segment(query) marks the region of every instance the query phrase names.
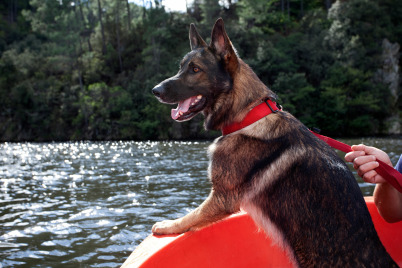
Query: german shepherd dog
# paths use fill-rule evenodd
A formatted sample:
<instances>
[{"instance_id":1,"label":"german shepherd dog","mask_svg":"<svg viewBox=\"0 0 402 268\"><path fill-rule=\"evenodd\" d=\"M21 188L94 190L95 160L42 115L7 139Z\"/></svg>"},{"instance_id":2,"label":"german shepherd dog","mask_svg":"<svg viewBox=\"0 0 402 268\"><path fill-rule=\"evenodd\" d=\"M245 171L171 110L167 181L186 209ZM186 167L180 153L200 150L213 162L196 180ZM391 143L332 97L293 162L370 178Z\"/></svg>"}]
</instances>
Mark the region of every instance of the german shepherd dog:
<instances>
[{"instance_id":1,"label":"german shepherd dog","mask_svg":"<svg viewBox=\"0 0 402 268\"><path fill-rule=\"evenodd\" d=\"M317 138L300 122L290 114L282 110L271 114L242 129L216 139L209 149L209 176L212 183L212 189L208 197L198 208L181 218L156 223L151 230L156 234L166 234L181 233L202 228L242 209L248 213L259 227L285 250L295 265L299 267L398 267L388 254L379 239L372 222L362 194L354 177L345 164L331 148ZM275 94L263 84L249 66L240 59L226 33L222 19L218 19L213 28L209 45L201 38L193 24L190 25L189 39L192 50L181 61L179 72L174 76L165 80L153 88L153 94L163 103L179 105L171 113L172 118L177 121L189 120L199 113L203 113L205 117L204 125L207 130L220 130L226 126L235 122L241 122L251 109L268 99L275 100Z\"/></svg>"}]
</instances>

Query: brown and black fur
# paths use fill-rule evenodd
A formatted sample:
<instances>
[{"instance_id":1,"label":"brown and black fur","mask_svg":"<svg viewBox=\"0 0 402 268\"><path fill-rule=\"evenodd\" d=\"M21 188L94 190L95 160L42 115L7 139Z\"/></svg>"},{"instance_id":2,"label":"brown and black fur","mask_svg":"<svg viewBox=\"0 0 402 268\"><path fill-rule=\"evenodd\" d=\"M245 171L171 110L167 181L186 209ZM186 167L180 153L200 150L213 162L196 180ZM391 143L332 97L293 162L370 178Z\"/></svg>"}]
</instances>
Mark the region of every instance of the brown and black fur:
<instances>
[{"instance_id":1,"label":"brown and black fur","mask_svg":"<svg viewBox=\"0 0 402 268\"><path fill-rule=\"evenodd\" d=\"M398 267L388 254L378 238L358 185L353 176L344 163L332 149L312 135L306 127L286 111L281 111L270 115L243 129L217 139L209 148L210 163L209 174L212 184L212 189L208 198L196 209L180 219L156 223L153 227L153 232L159 234L180 233L204 227L242 209L248 212L255 222L284 249L297 267ZM192 51L185 56L177 75L164 81L154 88L153 92L160 101L167 103L177 103L192 96L202 95L202 99L177 121L189 120L199 112L205 114L205 128L219 130L225 125L242 120L249 110L267 98L275 99L275 95L262 83L247 64L238 57L224 29L223 22L220 18L213 28L210 45L206 44L196 31L194 25L190 25L190 40Z\"/></svg>"}]
</instances>

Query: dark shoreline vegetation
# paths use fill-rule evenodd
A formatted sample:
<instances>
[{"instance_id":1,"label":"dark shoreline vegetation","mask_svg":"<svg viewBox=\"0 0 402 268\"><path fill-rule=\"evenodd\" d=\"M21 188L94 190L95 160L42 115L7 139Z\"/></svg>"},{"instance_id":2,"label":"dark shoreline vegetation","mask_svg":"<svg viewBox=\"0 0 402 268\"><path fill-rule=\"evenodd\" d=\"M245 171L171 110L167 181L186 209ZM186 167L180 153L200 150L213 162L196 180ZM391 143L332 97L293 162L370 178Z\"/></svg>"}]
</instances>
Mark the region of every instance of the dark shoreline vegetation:
<instances>
[{"instance_id":1,"label":"dark shoreline vegetation","mask_svg":"<svg viewBox=\"0 0 402 268\"><path fill-rule=\"evenodd\" d=\"M188 33L189 23L195 23L203 36L209 41L210 30L216 18L222 17L230 37L239 54L255 71L262 81L277 93L281 104L309 127L319 127L324 135L342 137L400 135L402 102L399 96L402 81L399 77L399 46L402 40L402 25L399 21L402 13L402 0L349 0L343 1L321 0L195 0L185 13L167 12L159 1L144 1L146 8L124 0L71 0L67 1L11 0L0 2L0 141L32 141L127 140L210 139L217 136L218 132L207 133L203 129L201 115L186 123L175 123L170 117L171 106L161 104L150 94L153 86L176 73L182 56L189 51Z\"/></svg>"}]
</instances>

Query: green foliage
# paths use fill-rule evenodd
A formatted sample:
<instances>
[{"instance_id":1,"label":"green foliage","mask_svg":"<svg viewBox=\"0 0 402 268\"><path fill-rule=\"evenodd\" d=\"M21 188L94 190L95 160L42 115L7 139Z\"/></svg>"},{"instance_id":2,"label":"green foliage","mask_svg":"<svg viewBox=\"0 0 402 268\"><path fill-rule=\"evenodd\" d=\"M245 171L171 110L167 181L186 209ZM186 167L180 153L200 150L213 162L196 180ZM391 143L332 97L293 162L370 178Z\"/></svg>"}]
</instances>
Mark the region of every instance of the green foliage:
<instances>
[{"instance_id":1,"label":"green foliage","mask_svg":"<svg viewBox=\"0 0 402 268\"><path fill-rule=\"evenodd\" d=\"M16 0L0 2L0 133L2 141L36 140L71 140L205 138L211 135L202 131L202 117L197 117L192 121L181 124L172 123L169 106L160 104L151 94L151 88L162 80L175 74L182 56L189 51L188 34L189 23L194 22L208 42L211 27L217 17L223 17L228 33L240 56L254 69L261 79L277 93L282 105L309 126L317 126L330 135L380 135L386 128L385 119L402 107L401 102L391 98L388 87L375 79L378 69L382 68L381 45L384 38L402 44L402 27L399 22L402 9L402 1L384 0L360 0L336 1L329 10L324 5L332 1L260 0L220 1L214 0L195 0L186 13L166 12L160 1L152 1L152 7L144 8L128 1L96 0L45 1L35 0Z\"/></svg>"}]
</instances>

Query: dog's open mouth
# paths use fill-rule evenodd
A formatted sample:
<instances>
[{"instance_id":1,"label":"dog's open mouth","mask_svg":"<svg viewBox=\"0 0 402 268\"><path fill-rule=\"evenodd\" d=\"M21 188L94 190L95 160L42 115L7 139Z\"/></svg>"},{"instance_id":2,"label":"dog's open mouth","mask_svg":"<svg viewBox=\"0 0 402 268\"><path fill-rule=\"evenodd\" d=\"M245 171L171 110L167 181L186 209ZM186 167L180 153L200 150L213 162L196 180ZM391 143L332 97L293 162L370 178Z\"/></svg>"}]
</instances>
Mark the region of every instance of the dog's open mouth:
<instances>
[{"instance_id":1,"label":"dog's open mouth","mask_svg":"<svg viewBox=\"0 0 402 268\"><path fill-rule=\"evenodd\" d=\"M194 96L187 99L179 102L177 108L171 110L171 116L174 120L179 121L184 121L189 120L204 109L206 102L206 98L201 95L197 95L199 96Z\"/></svg>"}]
</instances>

